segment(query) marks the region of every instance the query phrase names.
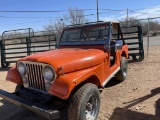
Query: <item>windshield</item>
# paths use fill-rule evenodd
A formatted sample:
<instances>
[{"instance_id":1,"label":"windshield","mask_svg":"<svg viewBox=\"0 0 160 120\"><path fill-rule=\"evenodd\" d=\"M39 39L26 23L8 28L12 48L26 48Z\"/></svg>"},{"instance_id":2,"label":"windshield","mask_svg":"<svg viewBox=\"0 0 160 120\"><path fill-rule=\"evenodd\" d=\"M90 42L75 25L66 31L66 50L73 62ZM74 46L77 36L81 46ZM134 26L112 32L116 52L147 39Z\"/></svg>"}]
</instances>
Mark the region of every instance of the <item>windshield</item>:
<instances>
[{"instance_id":1,"label":"windshield","mask_svg":"<svg viewBox=\"0 0 160 120\"><path fill-rule=\"evenodd\" d=\"M60 41L63 42L63 41L66 42L83 41L91 41L102 40L106 40L108 38L109 26L108 24L103 24L105 25L100 25L86 26L71 28L65 29L65 31L64 31Z\"/></svg>"}]
</instances>

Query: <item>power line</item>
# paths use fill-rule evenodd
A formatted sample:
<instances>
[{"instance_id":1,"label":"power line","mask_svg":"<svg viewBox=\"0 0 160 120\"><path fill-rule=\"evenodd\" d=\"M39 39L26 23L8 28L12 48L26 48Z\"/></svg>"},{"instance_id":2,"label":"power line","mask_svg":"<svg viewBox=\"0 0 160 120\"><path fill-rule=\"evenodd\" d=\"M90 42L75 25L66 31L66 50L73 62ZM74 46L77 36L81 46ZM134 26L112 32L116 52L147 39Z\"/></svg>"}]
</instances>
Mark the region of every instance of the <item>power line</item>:
<instances>
[{"instance_id":1,"label":"power line","mask_svg":"<svg viewBox=\"0 0 160 120\"><path fill-rule=\"evenodd\" d=\"M14 5L14 6L18 4L20 4L23 3L21 4L25 3L26 4L36 2L41 0L33 0L35 1L31 0L33 1L23 0L25 1L14 2L16 1L13 2L1 4L0 5L2 7L10 5Z\"/></svg>"},{"instance_id":2,"label":"power line","mask_svg":"<svg viewBox=\"0 0 160 120\"><path fill-rule=\"evenodd\" d=\"M26 17L25 16L15 17L4 16L0 16L0 18L7 18L11 19L18 18L23 18L21 19L25 18L23 19L32 18L30 19L34 18L32 19L39 18L45 18L56 19L60 20L65 18L59 17L46 17L42 16L34 17L30 16ZM80 16L77 17L80 17L85 16L85 17L97 15L94 13L89 14ZM139 13L146 14L148 13L141 12L137 12L129 10L129 12L135 13ZM103 12L99 12L99 14L107 14L105 12L107 11L101 11ZM158 15L160 14L155 14ZM69 19L71 18L66 18Z\"/></svg>"},{"instance_id":3,"label":"power line","mask_svg":"<svg viewBox=\"0 0 160 120\"><path fill-rule=\"evenodd\" d=\"M21 13L26 12L31 13L29 12L33 13L35 13L39 12L37 13L45 12L43 13L48 12L48 13L51 12L67 12L70 10L0 10L0 12L12 12L10 13L14 12L17 13L15 12L20 12ZM81 11L92 10L96 10L94 9L82 9L80 10L72 10L75 11Z\"/></svg>"},{"instance_id":4,"label":"power line","mask_svg":"<svg viewBox=\"0 0 160 120\"><path fill-rule=\"evenodd\" d=\"M133 10L130 11L135 11L133 12L143 10L156 8L160 8L160 6L151 6L153 7L145 8L141 8Z\"/></svg>"},{"instance_id":5,"label":"power line","mask_svg":"<svg viewBox=\"0 0 160 120\"><path fill-rule=\"evenodd\" d=\"M17 13L15 12L23 13L21 12L35 13L39 12L40 13L45 12L43 13L48 12L48 13L51 12L67 12L70 10L0 10L0 12L12 12L10 13L14 12ZM112 11L115 12L123 12L127 10L121 10L107 9L102 8L98 10ZM75 11L86 11L97 10L97 9L89 8L90 9L86 9L72 10ZM140 9L132 10L128 10L131 12L135 12L139 10L143 10L148 8L142 8ZM156 8L160 8L160 7L156 7Z\"/></svg>"},{"instance_id":6,"label":"power line","mask_svg":"<svg viewBox=\"0 0 160 120\"><path fill-rule=\"evenodd\" d=\"M107 9L101 9L99 10L104 10L117 12L122 12L127 10L119 10Z\"/></svg>"},{"instance_id":7,"label":"power line","mask_svg":"<svg viewBox=\"0 0 160 120\"><path fill-rule=\"evenodd\" d=\"M36 21L34 22L25 22L21 23L9 24L1 24L0 26L5 26L12 25L23 24L30 23L34 23L45 22L43 21ZM71 19L72 18L67 18L61 19L63 18L57 18L57 20L62 20L60 21L65 20ZM86 16L92 16L96 14L89 14L87 15L83 15ZM4 16L0 16L1 17L6 17ZM81 16L76 16L79 17L83 17Z\"/></svg>"},{"instance_id":8,"label":"power line","mask_svg":"<svg viewBox=\"0 0 160 120\"><path fill-rule=\"evenodd\" d=\"M34 22L25 22L21 23L9 24L1 24L0 26L6 26L11 25L24 24L32 23L36 23L45 22L43 21L36 21Z\"/></svg>"},{"instance_id":9,"label":"power line","mask_svg":"<svg viewBox=\"0 0 160 120\"><path fill-rule=\"evenodd\" d=\"M29 18L49 18L57 20L62 20L60 21L65 20L72 19L68 17L68 18L54 17L42 17L44 16L40 17L29 17L31 16L27 17L24 16L20 17L12 17L4 16L0 16L0 18L11 18L9 19L16 18L26 18L24 19ZM65 10L53 11L4 11L0 10L0 12L58 12L67 11L69 10ZM105 9L99 9L104 11L102 12L99 12L99 14L106 14L104 12L109 11L118 12L122 12L127 10L119 10ZM95 14L97 13L94 13L90 14L79 16L77 17L87 16L85 17L92 16L97 15ZM139 12L137 11L138 12L131 10L129 10L129 12L138 13L147 14L143 12ZM26 23L31 23L42 22L44 21L38 21L34 22L28 22ZM85 10L97 10L95 9L82 9ZM24 23L14 23L17 24L24 24L27 22L22 22ZM11 24L2 24L4 25L0 25L0 26L9 25ZM83 11L81 10L74 10L77 11Z\"/></svg>"},{"instance_id":10,"label":"power line","mask_svg":"<svg viewBox=\"0 0 160 120\"><path fill-rule=\"evenodd\" d=\"M0 10L0 12L9 12L10 13L15 12L16 13L17 12L22 13L26 12L31 13L29 12L33 13L36 12L34 13L40 12L38 13L47 12L62 12L67 11L69 10L65 10L55 11L57 10L53 11L26 11L28 10L24 11L20 11L8 10Z\"/></svg>"},{"instance_id":11,"label":"power line","mask_svg":"<svg viewBox=\"0 0 160 120\"><path fill-rule=\"evenodd\" d=\"M27 17L21 16L23 17L10 17L4 16L0 16L0 18L17 18L15 19L20 18L26 18L24 19L29 18L58 18L56 19L60 18L59 19L62 17Z\"/></svg>"},{"instance_id":12,"label":"power line","mask_svg":"<svg viewBox=\"0 0 160 120\"><path fill-rule=\"evenodd\" d=\"M143 12L138 12L129 10L129 12L136 13L147 14L145 11L145 13Z\"/></svg>"},{"instance_id":13,"label":"power line","mask_svg":"<svg viewBox=\"0 0 160 120\"><path fill-rule=\"evenodd\" d=\"M145 8L141 8L133 10L129 10L130 12L137 13L147 14L147 12L140 12L143 10L151 9L156 8L160 8L160 6L155 6L153 7Z\"/></svg>"},{"instance_id":14,"label":"power line","mask_svg":"<svg viewBox=\"0 0 160 120\"><path fill-rule=\"evenodd\" d=\"M16 18L14 19L21 18L23 19L32 18L30 19L34 18L32 19L39 18L48 18L55 19L59 19L60 20L65 18L59 17L48 17L40 16L36 17L28 16L29 17L22 16L18 17L20 16L15 17L17 16L13 17L3 16L0 16L0 18L5 18L12 19ZM89 14L80 16L76 16L79 17L85 16L85 17L97 15L94 13ZM107 11L101 11L103 12L99 12L99 14L107 14L105 12ZM66 18L69 19L71 18Z\"/></svg>"},{"instance_id":15,"label":"power line","mask_svg":"<svg viewBox=\"0 0 160 120\"><path fill-rule=\"evenodd\" d=\"M34 13L41 12L39 13L45 12L43 13L48 12L48 13L51 12L67 12L70 10L45 10L47 11L41 10L0 10L0 12L12 12L10 13L15 12L16 13L17 12L21 13L26 12L31 13L29 12ZM116 11L122 12L123 11L127 11L125 10L119 10L105 9L98 9L100 10L113 11L118 12ZM84 11L95 10L97 9L83 9L79 10L72 10L75 11Z\"/></svg>"},{"instance_id":16,"label":"power line","mask_svg":"<svg viewBox=\"0 0 160 120\"><path fill-rule=\"evenodd\" d=\"M64 18L58 17L10 17L4 16L0 16L0 18L12 18L10 19L15 18L26 18L24 19L29 18L49 18L56 19L60 19L60 20ZM87 16L85 17L89 16L92 16L96 14L88 14L86 15L78 16L76 17L80 17ZM101 11L100 14L102 14ZM69 19L71 18L66 18Z\"/></svg>"},{"instance_id":17,"label":"power line","mask_svg":"<svg viewBox=\"0 0 160 120\"><path fill-rule=\"evenodd\" d=\"M145 12L141 12L129 11L130 12L135 13L148 14L150 13L148 12L149 13ZM154 14L154 17L156 15L160 15L160 14ZM152 19L156 18L160 18L158 17L155 17ZM149 18L147 19L151 19L153 18Z\"/></svg>"}]
</instances>

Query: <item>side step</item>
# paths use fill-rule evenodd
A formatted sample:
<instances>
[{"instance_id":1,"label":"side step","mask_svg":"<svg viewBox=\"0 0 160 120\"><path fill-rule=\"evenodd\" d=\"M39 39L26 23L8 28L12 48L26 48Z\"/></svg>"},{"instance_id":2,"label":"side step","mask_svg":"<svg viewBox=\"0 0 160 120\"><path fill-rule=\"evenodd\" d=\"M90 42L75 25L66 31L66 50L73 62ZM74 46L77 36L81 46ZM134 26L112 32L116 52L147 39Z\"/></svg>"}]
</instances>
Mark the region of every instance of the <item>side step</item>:
<instances>
[{"instance_id":1,"label":"side step","mask_svg":"<svg viewBox=\"0 0 160 120\"><path fill-rule=\"evenodd\" d=\"M114 76L120 69L120 67L118 67L107 79L103 82L102 86L104 87L109 81L113 76L114 78Z\"/></svg>"}]
</instances>

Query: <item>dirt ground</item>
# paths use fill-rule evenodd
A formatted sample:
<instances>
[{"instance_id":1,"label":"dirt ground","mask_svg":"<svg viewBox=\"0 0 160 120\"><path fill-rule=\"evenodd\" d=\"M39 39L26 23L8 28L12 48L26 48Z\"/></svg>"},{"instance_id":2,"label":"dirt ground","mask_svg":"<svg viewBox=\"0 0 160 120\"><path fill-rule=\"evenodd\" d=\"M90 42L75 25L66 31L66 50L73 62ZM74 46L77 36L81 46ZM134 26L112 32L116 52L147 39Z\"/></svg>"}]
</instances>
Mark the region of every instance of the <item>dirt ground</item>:
<instances>
[{"instance_id":1,"label":"dirt ground","mask_svg":"<svg viewBox=\"0 0 160 120\"><path fill-rule=\"evenodd\" d=\"M160 46L156 46L150 48L149 58L145 58L142 62L133 63L129 63L127 79L123 82L119 82L113 79L107 84L101 93L101 106L99 115L98 120L160 120L160 65ZM0 120L46 120L22 108L16 106L0 98ZM15 86L13 83L7 82L5 81L5 77L7 73L7 69L1 69L0 67L0 89L2 89L10 92L14 91ZM60 118L60 120L61 120L65 118Z\"/></svg>"}]
</instances>

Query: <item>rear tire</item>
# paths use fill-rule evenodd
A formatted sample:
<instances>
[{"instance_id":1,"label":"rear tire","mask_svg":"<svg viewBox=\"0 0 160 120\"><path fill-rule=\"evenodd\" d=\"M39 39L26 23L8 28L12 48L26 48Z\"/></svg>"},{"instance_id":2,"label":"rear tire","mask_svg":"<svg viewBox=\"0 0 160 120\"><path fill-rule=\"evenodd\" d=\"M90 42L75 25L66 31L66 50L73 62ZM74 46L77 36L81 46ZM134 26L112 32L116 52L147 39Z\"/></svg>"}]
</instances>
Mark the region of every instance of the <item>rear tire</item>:
<instances>
[{"instance_id":1,"label":"rear tire","mask_svg":"<svg viewBox=\"0 0 160 120\"><path fill-rule=\"evenodd\" d=\"M121 57L120 69L115 76L117 80L124 81L125 80L127 76L127 72L128 66L127 61L125 57Z\"/></svg>"},{"instance_id":2,"label":"rear tire","mask_svg":"<svg viewBox=\"0 0 160 120\"><path fill-rule=\"evenodd\" d=\"M68 119L71 120L95 120L97 119L100 107L100 94L99 90L96 85L90 83L86 83L88 84L85 84L75 92L76 93L72 95L74 96L71 96L68 108Z\"/></svg>"}]
</instances>

